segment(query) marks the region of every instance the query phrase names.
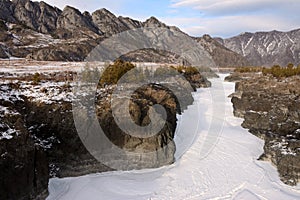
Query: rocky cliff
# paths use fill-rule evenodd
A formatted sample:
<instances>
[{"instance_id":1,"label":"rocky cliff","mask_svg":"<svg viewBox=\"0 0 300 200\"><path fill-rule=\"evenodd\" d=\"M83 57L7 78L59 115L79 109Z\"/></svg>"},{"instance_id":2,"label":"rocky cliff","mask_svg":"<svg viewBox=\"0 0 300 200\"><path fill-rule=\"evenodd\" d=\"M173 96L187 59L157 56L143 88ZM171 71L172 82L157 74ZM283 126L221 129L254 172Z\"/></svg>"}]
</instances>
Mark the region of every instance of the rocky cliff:
<instances>
[{"instance_id":1,"label":"rocky cliff","mask_svg":"<svg viewBox=\"0 0 300 200\"><path fill-rule=\"evenodd\" d=\"M265 144L264 148L265 152L261 157L261 159L270 161L277 166L281 179L285 184L295 185L299 182L300 172L300 153L299 149L300 129L300 91L298 86L300 82L300 78L296 76L278 79L271 76L265 76L252 74L248 74L243 77L239 75L234 75L237 76L242 77L236 84L236 91L233 95L232 101L234 109L235 116L244 118L243 127L247 129L252 133L265 140Z\"/></svg>"},{"instance_id":2,"label":"rocky cliff","mask_svg":"<svg viewBox=\"0 0 300 200\"><path fill-rule=\"evenodd\" d=\"M36 102L32 98L20 97L20 101L17 108L11 104L7 101L2 99L1 104L1 136L0 141L1 147L0 152L1 184L0 195L1 199L44 199L47 194L48 180L52 177L65 177L85 175L85 174L108 171L112 169L99 162L88 152L78 136L73 119L71 103L62 100L54 102L40 101ZM148 106L159 102L167 108L168 115L166 124L159 134L151 138L145 139L135 138L125 134L121 131L115 123L110 108L110 96L109 92L103 94L99 97L98 108L98 112L99 122L110 140L116 145L121 148L125 148L131 151L154 150L168 144L168 148L163 155L157 154L157 158L144 158L147 160L140 160L136 165L135 169L157 167L164 165L173 163L174 159L175 147L173 140L176 124L176 99L168 92L157 86L147 87L147 94L140 90L137 97L132 103L130 110L135 121L141 125L147 122L147 110ZM1 88L18 94L18 91L11 88L16 86L3 84L2 83ZM47 89L41 89L47 94ZM12 96L7 96L7 98L12 98ZM61 90L58 86L56 89Z\"/></svg>"},{"instance_id":3,"label":"rocky cliff","mask_svg":"<svg viewBox=\"0 0 300 200\"><path fill-rule=\"evenodd\" d=\"M13 84L0 84L0 120L1 118L0 127L0 164L1 168L0 173L0 199L44 199L48 194L47 190L49 169L46 153L41 147L34 144L34 141L31 137L30 131L27 126L25 117L23 115L26 108L24 105L26 100L24 96L15 95L7 96L3 96L14 92L17 85Z\"/></svg>"},{"instance_id":4,"label":"rocky cliff","mask_svg":"<svg viewBox=\"0 0 300 200\"><path fill-rule=\"evenodd\" d=\"M30 74L17 75L8 73L0 74L3 79L0 84L0 185L0 199L44 199L47 195L48 180L52 177L63 177L78 176L93 173L114 170L94 158L83 144L75 126L72 110L72 101L74 97L70 83L64 81L76 74L75 72L46 72L38 75ZM144 156L137 160L129 160L127 167L125 163L123 169L136 169L160 167L174 162L175 144L173 140L177 122L176 114L182 111L193 102L193 97L182 88L177 95L183 95L184 103L179 107L177 96L169 89L157 84L149 84L141 87L132 94L129 108L132 120L139 126L145 126L150 123L149 112L149 106L160 104L166 109L166 122L158 134L148 138L139 138L126 134L119 128L114 119L111 106L112 93L116 86L111 85L104 88L100 87L95 100L96 111L99 122L107 137L114 145L131 152L152 152L163 147L163 151L159 151L151 156ZM193 87L206 87L209 82L199 74L186 75ZM125 102L121 99L115 102L116 110ZM120 115L123 116L122 109L119 109Z\"/></svg>"}]
</instances>

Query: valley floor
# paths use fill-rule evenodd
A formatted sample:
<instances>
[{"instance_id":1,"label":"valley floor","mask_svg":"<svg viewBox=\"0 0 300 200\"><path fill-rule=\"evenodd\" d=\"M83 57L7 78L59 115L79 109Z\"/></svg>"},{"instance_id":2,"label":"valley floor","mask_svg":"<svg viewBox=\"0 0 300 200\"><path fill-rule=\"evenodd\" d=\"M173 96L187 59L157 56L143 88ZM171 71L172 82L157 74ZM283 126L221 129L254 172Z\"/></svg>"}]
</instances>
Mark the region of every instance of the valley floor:
<instances>
[{"instance_id":1,"label":"valley floor","mask_svg":"<svg viewBox=\"0 0 300 200\"><path fill-rule=\"evenodd\" d=\"M194 200L205 199L266 199L279 200L300 199L300 186L292 187L286 185L280 181L277 171L269 162L256 161L263 152L263 141L251 134L240 126L242 119L234 118L232 104L227 96L234 92L234 83L223 82L224 75L219 79L212 79L213 88L203 88L194 93L195 102L180 117L175 140L177 148L176 157L177 161L172 165L157 169L153 169L125 172L120 171L89 175L81 177L59 179L55 178L50 180L49 187L50 194L47 200L67 200L71 199L76 200L86 199L113 200L184 200L190 199ZM193 136L195 130L198 136L192 143L188 139Z\"/></svg>"}]
</instances>

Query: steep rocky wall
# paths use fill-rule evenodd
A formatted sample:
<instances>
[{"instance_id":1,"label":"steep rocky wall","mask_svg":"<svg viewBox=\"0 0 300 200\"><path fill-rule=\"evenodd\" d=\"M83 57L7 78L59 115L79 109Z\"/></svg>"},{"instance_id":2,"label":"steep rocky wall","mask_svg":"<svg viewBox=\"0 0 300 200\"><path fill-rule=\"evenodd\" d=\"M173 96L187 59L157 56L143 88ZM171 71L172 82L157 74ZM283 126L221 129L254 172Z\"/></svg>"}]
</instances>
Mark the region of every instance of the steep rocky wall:
<instances>
[{"instance_id":1,"label":"steep rocky wall","mask_svg":"<svg viewBox=\"0 0 300 200\"><path fill-rule=\"evenodd\" d=\"M0 134L0 199L44 199L48 194L47 185L48 187L48 176L49 172L48 165L48 159L44 150L40 147L35 145L33 140L28 130L25 119L21 112L27 109L24 104L24 97L20 97L15 95L9 96L3 96L4 93L11 92L15 84L11 84L7 85L1 85L0 88Z\"/></svg>"},{"instance_id":2,"label":"steep rocky wall","mask_svg":"<svg viewBox=\"0 0 300 200\"><path fill-rule=\"evenodd\" d=\"M43 79L48 76L40 75L41 81L36 83L26 81L29 77L6 81L0 83L0 178L0 199L44 199L47 195L48 180L52 177L63 177L78 176L93 173L114 170L96 160L87 150L79 137L74 124L72 109L72 86L66 83ZM111 102L112 92L115 86L100 88L96 100L96 109L99 122L105 133L112 143L131 152L144 152L153 151L167 146L164 151L151 157L145 157L138 161L132 160L129 169L153 168L174 163L175 144L173 140L177 122L176 114L187 108L193 101L192 95L183 88L175 94L169 89L157 84L149 84L140 88L133 93L130 105L131 118L138 126L144 126L150 123L148 114L149 106L160 104L167 110L166 122L162 130L157 135L143 139L124 134L118 127L112 115ZM194 89L198 87L209 87L209 82L199 74L187 77ZM176 96L183 95L184 102L180 107ZM121 99L118 104L124 104Z\"/></svg>"},{"instance_id":3,"label":"steep rocky wall","mask_svg":"<svg viewBox=\"0 0 300 200\"><path fill-rule=\"evenodd\" d=\"M78 176L93 173L113 170L98 161L90 154L82 143L77 133L73 119L71 103L62 101L56 103L36 102L24 97L18 101L9 102L4 100L0 102L2 107L9 111L3 111L1 128L0 153L1 157L0 162L0 174L1 180L0 195L1 199L42 199L46 197L49 177L63 177ZM136 165L135 169L159 167L165 165L173 163L175 150L175 144L173 140L177 118L176 120L177 107L176 98L169 92L158 86L149 86L145 91L141 90L137 93L130 108L131 113L135 122L140 125L145 125L149 119L147 112L148 106L158 103L162 104L167 110L167 121L160 133L150 138L143 139L137 138L124 134L118 127L114 121L110 107L110 99L111 95L107 92L97 99L99 100L98 115L100 124L110 140L121 148L125 148L130 151L143 150L148 150L152 151L168 144L169 148L164 153L156 157L138 161ZM2 85L6 90L10 90L15 85Z\"/></svg>"},{"instance_id":4,"label":"steep rocky wall","mask_svg":"<svg viewBox=\"0 0 300 200\"><path fill-rule=\"evenodd\" d=\"M235 74L233 77L240 77L245 76L240 81L236 83L236 91L232 96L232 100L235 116L244 118L243 127L247 129L252 133L265 140L264 153L261 157L262 160L269 160L275 165L276 165L282 181L290 185L295 185L299 182L300 172L300 91L299 87L300 77L294 77L278 79L270 76L267 76L248 74L248 76Z\"/></svg>"}]
</instances>

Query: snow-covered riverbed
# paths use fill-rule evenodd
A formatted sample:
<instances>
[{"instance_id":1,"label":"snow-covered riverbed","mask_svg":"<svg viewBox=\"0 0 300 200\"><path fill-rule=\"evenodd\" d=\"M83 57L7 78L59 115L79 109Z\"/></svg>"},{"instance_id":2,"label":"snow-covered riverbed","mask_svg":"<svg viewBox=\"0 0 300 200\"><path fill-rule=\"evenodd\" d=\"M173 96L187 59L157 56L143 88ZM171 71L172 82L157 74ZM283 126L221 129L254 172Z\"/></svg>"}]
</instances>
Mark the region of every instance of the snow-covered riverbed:
<instances>
[{"instance_id":1,"label":"snow-covered riverbed","mask_svg":"<svg viewBox=\"0 0 300 200\"><path fill-rule=\"evenodd\" d=\"M219 79L211 80L213 84L212 88L206 89L201 89L194 95L196 102L179 117L180 121L180 125L177 131L183 131L189 134L193 129L198 130L199 136L184 155L176 154L177 161L173 165L164 167L159 169L154 169L126 172L111 172L99 174L94 174L81 177L60 179L55 178L50 180L49 187L50 194L47 200L151 200L186 200L191 199L195 200L206 199L243 199L247 200L258 199L284 200L295 199L300 199L300 187L291 187L284 184L280 181L276 168L267 162L257 161L257 159L263 152L263 141L252 135L240 126L242 119L235 118L232 113L232 105L229 98L225 98L225 103L215 101L224 101L224 98L212 98L213 94L222 94L226 97L234 91L234 83L223 82ZM212 127L222 127L217 135L219 140L213 139L211 145L204 146L209 134L213 132ZM183 134L178 134L175 140L179 152L183 149L189 146L182 136ZM221 82L223 87L219 87ZM211 149L207 147L215 146ZM213 109L219 106L219 109ZM223 79L224 75L220 77Z\"/></svg>"}]
</instances>

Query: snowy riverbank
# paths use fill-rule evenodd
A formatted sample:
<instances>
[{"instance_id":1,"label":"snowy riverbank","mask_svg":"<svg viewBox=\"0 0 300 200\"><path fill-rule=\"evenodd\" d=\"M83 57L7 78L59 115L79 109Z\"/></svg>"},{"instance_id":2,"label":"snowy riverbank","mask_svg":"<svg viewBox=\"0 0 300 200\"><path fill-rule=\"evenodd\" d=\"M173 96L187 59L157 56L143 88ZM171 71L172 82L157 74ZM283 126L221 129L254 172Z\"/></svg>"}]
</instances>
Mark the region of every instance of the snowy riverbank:
<instances>
[{"instance_id":1,"label":"snowy riverbank","mask_svg":"<svg viewBox=\"0 0 300 200\"><path fill-rule=\"evenodd\" d=\"M175 139L176 144L178 149L176 155L177 160L173 165L164 167L159 169L154 169L126 172L110 172L99 174L94 174L81 177L60 179L51 179L49 185L49 190L50 194L47 200L62 199L67 199L79 200L83 199L96 200L118 200L122 199L127 200L165 200L170 199L177 200L196 199L274 199L300 199L300 188L288 186L281 182L275 167L271 166L268 162L257 161L257 159L263 152L263 141L254 136L240 126L242 119L235 118L232 113L232 105L229 98L221 99L222 96L226 97L234 91L234 83L226 82L222 83L223 75L221 75L221 79L212 79L212 88L200 89L194 95L195 103L191 106L179 117L180 121ZM194 130L198 131L199 136L184 155L179 154L190 144L185 141L183 135L190 134ZM221 131L217 133L209 146L216 145L209 151L203 151L209 134L214 133L211 127L220 127ZM223 94L220 98L214 98L213 94ZM214 140L217 135L217 141Z\"/></svg>"}]
</instances>

